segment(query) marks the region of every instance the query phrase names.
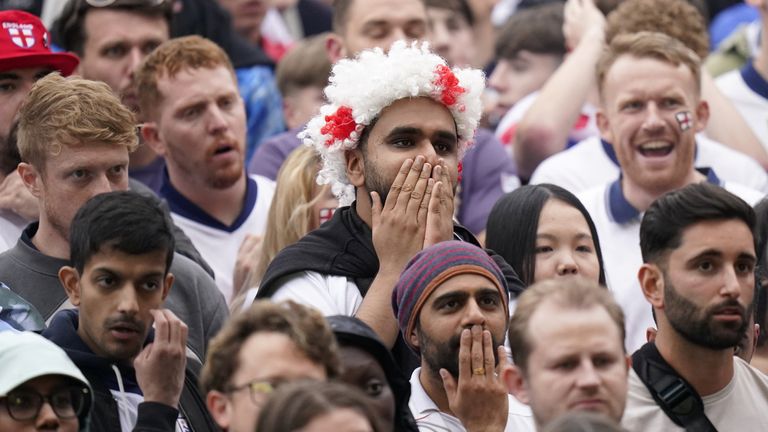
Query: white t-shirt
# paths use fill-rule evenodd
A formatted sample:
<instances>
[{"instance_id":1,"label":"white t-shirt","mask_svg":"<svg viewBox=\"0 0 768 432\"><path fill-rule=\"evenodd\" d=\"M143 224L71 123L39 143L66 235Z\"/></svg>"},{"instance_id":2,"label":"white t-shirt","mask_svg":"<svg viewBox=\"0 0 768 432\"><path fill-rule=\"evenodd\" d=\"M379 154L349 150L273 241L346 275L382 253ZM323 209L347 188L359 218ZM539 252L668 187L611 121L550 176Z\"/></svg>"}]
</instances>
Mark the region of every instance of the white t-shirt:
<instances>
[{"instance_id":1,"label":"white t-shirt","mask_svg":"<svg viewBox=\"0 0 768 432\"><path fill-rule=\"evenodd\" d=\"M238 219L228 228L185 199L177 192L168 194L164 186L163 197L168 201L175 224L185 232L201 255L214 271L216 283L228 303L232 300L233 288L233 274L238 250L247 234L264 234L269 210L275 189L275 183L265 177L253 175L249 178L244 208Z\"/></svg>"},{"instance_id":2,"label":"white t-shirt","mask_svg":"<svg viewBox=\"0 0 768 432\"><path fill-rule=\"evenodd\" d=\"M29 222L15 213L9 210L0 210L0 253L1 253L15 246L20 237L23 230Z\"/></svg>"},{"instance_id":3,"label":"white t-shirt","mask_svg":"<svg viewBox=\"0 0 768 432\"><path fill-rule=\"evenodd\" d=\"M326 275L313 271L301 271L286 276L275 282L277 289L270 298L274 301L290 300L317 309L325 316L341 315L354 316L361 304L363 299L357 286L353 281L343 276Z\"/></svg>"},{"instance_id":4,"label":"white t-shirt","mask_svg":"<svg viewBox=\"0 0 768 432\"><path fill-rule=\"evenodd\" d=\"M716 83L721 92L728 97L745 120L767 151L768 149L768 82L755 70L751 61L740 70L733 70L717 78Z\"/></svg>"},{"instance_id":5,"label":"white t-shirt","mask_svg":"<svg viewBox=\"0 0 768 432\"><path fill-rule=\"evenodd\" d=\"M601 248L607 285L625 314L626 339L625 343L627 352L633 352L646 342L646 328L655 325L652 318L651 306L646 300L640 287L637 275L639 268L643 263L639 243L639 232L642 215L627 202L622 193L619 180L587 190L577 195L588 211L596 227ZM707 170L708 181L719 184L751 205L756 204L763 197L761 193L734 183L721 183L712 170Z\"/></svg>"},{"instance_id":6,"label":"white t-shirt","mask_svg":"<svg viewBox=\"0 0 768 432\"><path fill-rule=\"evenodd\" d=\"M466 430L458 418L440 411L436 405L427 394L420 381L419 376L421 368L417 368L413 372L410 379L411 389L411 396L409 402L409 407L420 431L429 432L442 431L457 432L465 432ZM521 403L513 395L508 395L508 419L504 432L515 432L536 431L532 413L529 406Z\"/></svg>"},{"instance_id":7,"label":"white t-shirt","mask_svg":"<svg viewBox=\"0 0 768 432\"><path fill-rule=\"evenodd\" d=\"M562 187L575 194L593 187L615 180L619 176L620 168L611 145L597 137L591 137L570 148L549 157L538 166L530 180L531 184L551 183ZM694 163L695 167L712 167L723 180L737 183L768 194L768 175L762 167L750 157L708 138L702 134L696 136L696 151ZM768 106L766 106L766 116L768 116Z\"/></svg>"},{"instance_id":8,"label":"white t-shirt","mask_svg":"<svg viewBox=\"0 0 768 432\"><path fill-rule=\"evenodd\" d=\"M741 359L734 356L734 377L722 390L702 398L705 414L718 431L726 432L735 431L768 431L768 376L751 367ZM627 402L621 424L628 432L653 431L684 431L684 429L676 425L658 406L645 385L632 369L629 376L629 386Z\"/></svg>"}]
</instances>

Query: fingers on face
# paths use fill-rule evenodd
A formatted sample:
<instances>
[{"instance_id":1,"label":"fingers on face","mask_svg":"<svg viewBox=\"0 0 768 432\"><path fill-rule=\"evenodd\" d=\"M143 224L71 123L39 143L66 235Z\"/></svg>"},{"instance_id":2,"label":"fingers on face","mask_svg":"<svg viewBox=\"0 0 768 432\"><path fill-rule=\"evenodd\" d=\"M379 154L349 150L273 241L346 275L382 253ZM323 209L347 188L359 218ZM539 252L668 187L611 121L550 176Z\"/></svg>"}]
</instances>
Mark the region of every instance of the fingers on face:
<instances>
[{"instance_id":1,"label":"fingers on face","mask_svg":"<svg viewBox=\"0 0 768 432\"><path fill-rule=\"evenodd\" d=\"M412 167L414 163L414 160L409 158L404 161L393 183L387 196L387 201L385 205L390 208L395 206L397 199L404 186L407 177L410 173Z\"/></svg>"}]
</instances>

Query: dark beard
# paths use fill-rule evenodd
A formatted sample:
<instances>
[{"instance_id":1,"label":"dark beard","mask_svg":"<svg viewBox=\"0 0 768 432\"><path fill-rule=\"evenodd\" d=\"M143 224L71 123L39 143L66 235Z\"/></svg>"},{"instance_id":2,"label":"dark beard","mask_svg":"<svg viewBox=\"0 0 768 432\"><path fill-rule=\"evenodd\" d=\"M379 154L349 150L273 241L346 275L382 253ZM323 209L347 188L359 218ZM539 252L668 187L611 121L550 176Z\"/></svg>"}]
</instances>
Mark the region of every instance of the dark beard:
<instances>
[{"instance_id":1,"label":"dark beard","mask_svg":"<svg viewBox=\"0 0 768 432\"><path fill-rule=\"evenodd\" d=\"M377 192L380 197L382 205L385 203L390 189L394 180L390 181L386 181L378 172L375 166L366 159L364 159L365 181L365 186L368 192Z\"/></svg>"},{"instance_id":2,"label":"dark beard","mask_svg":"<svg viewBox=\"0 0 768 432\"><path fill-rule=\"evenodd\" d=\"M751 312L751 305L747 311L736 299L728 299L719 304L704 310L677 292L669 279L665 277L665 287L664 298L666 315L672 327L687 340L697 345L715 350L721 350L734 347L738 344L747 328L748 322L747 318ZM717 322L713 317L720 309L727 308L739 308L742 319L738 322Z\"/></svg>"},{"instance_id":3,"label":"dark beard","mask_svg":"<svg viewBox=\"0 0 768 432\"><path fill-rule=\"evenodd\" d=\"M459 377L459 356L461 333L452 336L447 342L441 343L435 341L418 328L418 334L421 356L429 368L431 373L440 379L439 372L440 369L446 369L457 381ZM498 365L498 358L497 347L503 344L492 335L494 359L494 365Z\"/></svg>"}]
</instances>

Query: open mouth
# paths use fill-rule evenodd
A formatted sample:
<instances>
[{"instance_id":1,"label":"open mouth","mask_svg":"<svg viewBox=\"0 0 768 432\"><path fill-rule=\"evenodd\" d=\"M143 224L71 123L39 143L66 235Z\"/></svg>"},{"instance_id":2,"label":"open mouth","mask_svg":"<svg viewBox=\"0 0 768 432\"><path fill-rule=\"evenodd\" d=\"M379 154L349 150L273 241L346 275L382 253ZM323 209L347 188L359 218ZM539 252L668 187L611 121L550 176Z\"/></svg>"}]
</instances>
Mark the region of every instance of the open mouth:
<instances>
[{"instance_id":1,"label":"open mouth","mask_svg":"<svg viewBox=\"0 0 768 432\"><path fill-rule=\"evenodd\" d=\"M641 145L638 150L640 154L646 157L663 157L668 155L673 151L674 146L665 142L653 142Z\"/></svg>"},{"instance_id":2,"label":"open mouth","mask_svg":"<svg viewBox=\"0 0 768 432\"><path fill-rule=\"evenodd\" d=\"M234 147L230 145L222 145L215 150L214 155L219 155L227 153L235 149L234 148Z\"/></svg>"},{"instance_id":3,"label":"open mouth","mask_svg":"<svg viewBox=\"0 0 768 432\"><path fill-rule=\"evenodd\" d=\"M120 339L127 339L134 338L140 334L141 329L139 325L129 322L119 322L109 327L109 330L113 337Z\"/></svg>"}]
</instances>

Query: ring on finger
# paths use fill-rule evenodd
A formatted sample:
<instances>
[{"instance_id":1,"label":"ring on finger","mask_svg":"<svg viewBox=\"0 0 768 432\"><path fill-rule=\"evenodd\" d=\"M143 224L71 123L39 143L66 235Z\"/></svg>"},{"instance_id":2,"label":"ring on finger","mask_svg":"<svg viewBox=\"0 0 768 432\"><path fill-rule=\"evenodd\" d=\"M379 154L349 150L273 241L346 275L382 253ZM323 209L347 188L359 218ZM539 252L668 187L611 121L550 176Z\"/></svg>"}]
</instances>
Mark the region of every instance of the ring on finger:
<instances>
[{"instance_id":1,"label":"ring on finger","mask_svg":"<svg viewBox=\"0 0 768 432\"><path fill-rule=\"evenodd\" d=\"M473 375L485 375L485 368L483 367L473 368Z\"/></svg>"}]
</instances>

